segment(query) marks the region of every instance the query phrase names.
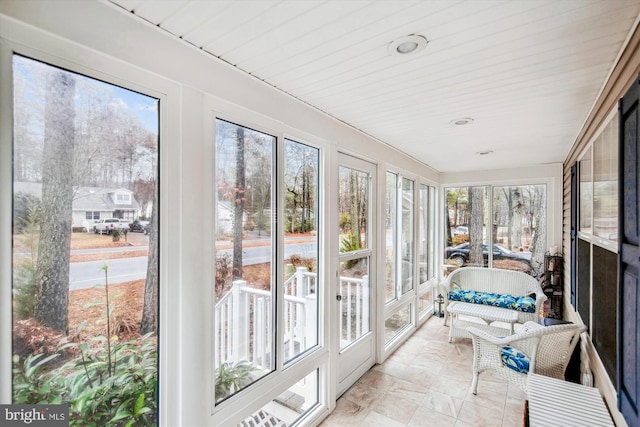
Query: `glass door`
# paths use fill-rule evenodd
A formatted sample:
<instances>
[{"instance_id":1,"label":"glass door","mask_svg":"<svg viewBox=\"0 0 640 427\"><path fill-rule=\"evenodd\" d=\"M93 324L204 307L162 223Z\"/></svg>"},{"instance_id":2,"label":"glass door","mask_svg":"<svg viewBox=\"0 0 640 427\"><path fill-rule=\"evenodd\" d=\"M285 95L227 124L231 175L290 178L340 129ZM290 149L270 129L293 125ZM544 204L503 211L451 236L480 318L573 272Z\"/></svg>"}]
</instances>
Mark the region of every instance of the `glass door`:
<instances>
[{"instance_id":1,"label":"glass door","mask_svg":"<svg viewBox=\"0 0 640 427\"><path fill-rule=\"evenodd\" d=\"M375 165L341 154L339 161L338 187L339 259L339 270L335 288L338 320L335 324L339 328L338 380L338 394L342 393L374 364L374 341L372 313L372 289L369 281L372 276L372 264L371 260L373 243L371 238L373 195L372 190Z\"/></svg>"}]
</instances>

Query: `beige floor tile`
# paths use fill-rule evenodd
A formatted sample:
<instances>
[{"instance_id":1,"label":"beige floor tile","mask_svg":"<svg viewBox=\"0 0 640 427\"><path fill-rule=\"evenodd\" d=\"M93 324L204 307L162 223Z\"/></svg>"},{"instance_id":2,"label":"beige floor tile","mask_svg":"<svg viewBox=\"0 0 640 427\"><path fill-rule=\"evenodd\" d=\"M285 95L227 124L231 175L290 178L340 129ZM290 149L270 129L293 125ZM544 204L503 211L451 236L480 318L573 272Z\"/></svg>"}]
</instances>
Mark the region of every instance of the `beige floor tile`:
<instances>
[{"instance_id":1,"label":"beige floor tile","mask_svg":"<svg viewBox=\"0 0 640 427\"><path fill-rule=\"evenodd\" d=\"M414 427L454 427L456 422L456 418L442 414L429 408L419 407L414 414L408 425Z\"/></svg>"},{"instance_id":2,"label":"beige floor tile","mask_svg":"<svg viewBox=\"0 0 640 427\"><path fill-rule=\"evenodd\" d=\"M380 372L393 376L397 378L402 378L408 366L404 364L397 362L390 361L386 361L382 364L376 365L373 369Z\"/></svg>"},{"instance_id":3,"label":"beige floor tile","mask_svg":"<svg viewBox=\"0 0 640 427\"><path fill-rule=\"evenodd\" d=\"M387 394L409 400L419 405L423 400L425 395L428 391L428 387L400 379L397 379L395 383L392 385Z\"/></svg>"},{"instance_id":4,"label":"beige floor tile","mask_svg":"<svg viewBox=\"0 0 640 427\"><path fill-rule=\"evenodd\" d=\"M357 382L377 389L382 392L386 392L396 380L395 376L390 375L374 370L370 370L364 375Z\"/></svg>"},{"instance_id":5,"label":"beige floor tile","mask_svg":"<svg viewBox=\"0 0 640 427\"><path fill-rule=\"evenodd\" d=\"M409 366L404 372L400 378L406 381L419 385L426 387L431 387L438 377L437 371L431 370L426 368L415 366Z\"/></svg>"},{"instance_id":6,"label":"beige floor tile","mask_svg":"<svg viewBox=\"0 0 640 427\"><path fill-rule=\"evenodd\" d=\"M343 398L344 398L359 405L365 407L371 407L380 396L384 395L384 392L377 388L358 382L348 390L344 393Z\"/></svg>"},{"instance_id":7,"label":"beige floor tile","mask_svg":"<svg viewBox=\"0 0 640 427\"><path fill-rule=\"evenodd\" d=\"M366 374L338 400L336 410L319 426L326 427L391 427L424 426L447 427L510 427L522 425L522 416L525 394L517 386L508 383L490 371L481 374L478 387L478 395L473 395L470 389L472 377L473 349L470 339L457 339L452 343L448 343L448 327L442 326L442 319L431 318L404 344L382 364L376 366Z\"/></svg>"},{"instance_id":8,"label":"beige floor tile","mask_svg":"<svg viewBox=\"0 0 640 427\"><path fill-rule=\"evenodd\" d=\"M342 427L347 426L358 426L366 417L370 411L370 409L357 404L343 397L341 397L336 403L336 409L319 425L323 427L329 427L338 426Z\"/></svg>"},{"instance_id":9,"label":"beige floor tile","mask_svg":"<svg viewBox=\"0 0 640 427\"><path fill-rule=\"evenodd\" d=\"M395 395L389 392L377 400L375 404L371 407L372 411L378 413L405 425L410 421L418 407L418 404L399 395Z\"/></svg>"},{"instance_id":10,"label":"beige floor tile","mask_svg":"<svg viewBox=\"0 0 640 427\"><path fill-rule=\"evenodd\" d=\"M448 416L455 418L457 417L464 402L464 400L450 396L449 395L431 390L430 390L424 394L421 404L421 408L429 409Z\"/></svg>"},{"instance_id":11,"label":"beige floor tile","mask_svg":"<svg viewBox=\"0 0 640 427\"><path fill-rule=\"evenodd\" d=\"M359 426L366 427L405 427L406 424L398 422L382 414L380 414L374 411L370 411ZM350 427L355 424L346 424L342 427Z\"/></svg>"},{"instance_id":12,"label":"beige floor tile","mask_svg":"<svg viewBox=\"0 0 640 427\"><path fill-rule=\"evenodd\" d=\"M469 389L471 384L470 380L466 379L459 379L451 377L438 376L434 381L431 387L431 390L452 396L460 399L464 399Z\"/></svg>"},{"instance_id":13,"label":"beige floor tile","mask_svg":"<svg viewBox=\"0 0 640 427\"><path fill-rule=\"evenodd\" d=\"M458 417L458 420L468 423L477 427L501 427L504 413L504 404L500 405L489 402L478 403L466 401L463 404Z\"/></svg>"}]
</instances>

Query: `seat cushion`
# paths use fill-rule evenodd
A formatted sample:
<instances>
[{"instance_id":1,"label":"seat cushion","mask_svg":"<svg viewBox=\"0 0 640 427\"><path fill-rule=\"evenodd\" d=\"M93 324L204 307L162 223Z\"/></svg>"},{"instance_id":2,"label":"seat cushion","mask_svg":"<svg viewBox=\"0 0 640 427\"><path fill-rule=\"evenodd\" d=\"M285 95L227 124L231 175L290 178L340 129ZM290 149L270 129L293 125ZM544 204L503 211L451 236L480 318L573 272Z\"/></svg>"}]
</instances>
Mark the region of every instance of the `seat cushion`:
<instances>
[{"instance_id":1,"label":"seat cushion","mask_svg":"<svg viewBox=\"0 0 640 427\"><path fill-rule=\"evenodd\" d=\"M506 294L504 295L495 293L474 291L475 290L452 289L448 294L448 299L451 301L457 301L470 303L481 304L510 309L518 311L531 313L535 312L535 300L529 296L524 296L516 297Z\"/></svg>"},{"instance_id":2,"label":"seat cushion","mask_svg":"<svg viewBox=\"0 0 640 427\"><path fill-rule=\"evenodd\" d=\"M536 303L535 299L529 296L521 296L516 298L516 301L512 305L512 309L518 311L531 313L535 312L535 303Z\"/></svg>"},{"instance_id":3,"label":"seat cushion","mask_svg":"<svg viewBox=\"0 0 640 427\"><path fill-rule=\"evenodd\" d=\"M517 372L527 374L529 371L530 365L530 361L528 357L524 354L520 352L516 349L510 346L503 346L500 350L500 355L502 363L508 368L513 370Z\"/></svg>"}]
</instances>

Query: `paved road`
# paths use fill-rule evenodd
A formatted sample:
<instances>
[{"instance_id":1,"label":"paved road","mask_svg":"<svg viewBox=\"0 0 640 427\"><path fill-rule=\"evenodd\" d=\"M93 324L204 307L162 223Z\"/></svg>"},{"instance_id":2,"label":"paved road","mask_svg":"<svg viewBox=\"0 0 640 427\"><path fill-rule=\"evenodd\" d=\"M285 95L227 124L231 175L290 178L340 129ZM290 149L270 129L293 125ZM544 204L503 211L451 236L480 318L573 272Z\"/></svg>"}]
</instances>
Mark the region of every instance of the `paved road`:
<instances>
[{"instance_id":1,"label":"paved road","mask_svg":"<svg viewBox=\"0 0 640 427\"><path fill-rule=\"evenodd\" d=\"M105 285L105 275L102 269L105 261L91 261L70 263L70 290L88 288L98 285ZM113 284L146 278L147 256L108 260L109 269L108 274L109 283ZM243 253L243 265L252 265L267 262L271 259L271 246L266 246L248 247ZM285 245L285 259L292 254L298 254L303 257L315 257L317 252L317 244L313 243L293 243ZM218 254L226 253L231 254L232 250L218 250ZM98 250L87 250L93 252L101 252ZM142 247L136 247L136 251ZM103 250L104 253L111 250Z\"/></svg>"},{"instance_id":2,"label":"paved road","mask_svg":"<svg viewBox=\"0 0 640 427\"><path fill-rule=\"evenodd\" d=\"M113 284L140 279L146 277L147 257L138 257L115 259L108 260L108 278L109 284ZM106 261L92 261L90 262L78 262L70 264L70 290L88 288L105 284L105 272L101 269Z\"/></svg>"}]
</instances>

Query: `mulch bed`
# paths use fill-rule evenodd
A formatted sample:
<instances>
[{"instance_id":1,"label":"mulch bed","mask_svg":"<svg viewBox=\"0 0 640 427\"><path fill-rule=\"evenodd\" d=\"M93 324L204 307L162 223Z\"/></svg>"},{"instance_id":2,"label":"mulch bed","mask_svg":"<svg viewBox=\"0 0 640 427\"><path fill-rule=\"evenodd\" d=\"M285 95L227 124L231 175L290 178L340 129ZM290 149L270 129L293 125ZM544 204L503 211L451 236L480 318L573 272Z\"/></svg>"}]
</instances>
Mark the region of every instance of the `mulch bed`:
<instances>
[{"instance_id":1,"label":"mulch bed","mask_svg":"<svg viewBox=\"0 0 640 427\"><path fill-rule=\"evenodd\" d=\"M75 342L86 342L91 343L91 338L98 336L106 336L107 329L105 309L105 304L86 307L89 303L105 301L105 289L90 288L70 291L68 316L69 320L69 339ZM109 299L114 306L114 310L111 316L111 329L112 335L117 335L120 342L138 338L144 295L144 280L138 280L109 286ZM35 319L31 318L23 320L14 320L13 331L13 354L23 358L31 354L53 354L65 336L61 333L40 325ZM78 328L84 321L84 329L78 332Z\"/></svg>"}]
</instances>

